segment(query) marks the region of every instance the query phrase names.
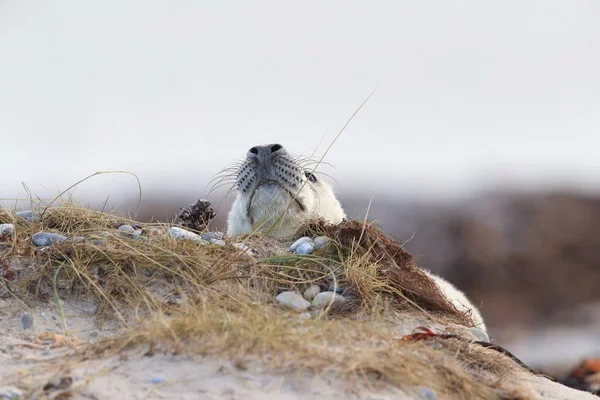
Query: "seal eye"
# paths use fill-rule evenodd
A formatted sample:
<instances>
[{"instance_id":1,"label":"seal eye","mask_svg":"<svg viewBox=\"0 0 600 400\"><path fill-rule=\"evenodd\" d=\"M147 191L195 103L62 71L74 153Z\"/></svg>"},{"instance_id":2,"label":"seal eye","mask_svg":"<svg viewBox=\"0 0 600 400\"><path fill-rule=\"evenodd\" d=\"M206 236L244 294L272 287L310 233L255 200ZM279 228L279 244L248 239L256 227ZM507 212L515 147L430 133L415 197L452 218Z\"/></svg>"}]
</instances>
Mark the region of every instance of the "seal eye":
<instances>
[{"instance_id":1,"label":"seal eye","mask_svg":"<svg viewBox=\"0 0 600 400\"><path fill-rule=\"evenodd\" d=\"M318 181L317 180L316 176L312 173L307 171L308 172L304 172L305 175L308 180L314 183Z\"/></svg>"}]
</instances>

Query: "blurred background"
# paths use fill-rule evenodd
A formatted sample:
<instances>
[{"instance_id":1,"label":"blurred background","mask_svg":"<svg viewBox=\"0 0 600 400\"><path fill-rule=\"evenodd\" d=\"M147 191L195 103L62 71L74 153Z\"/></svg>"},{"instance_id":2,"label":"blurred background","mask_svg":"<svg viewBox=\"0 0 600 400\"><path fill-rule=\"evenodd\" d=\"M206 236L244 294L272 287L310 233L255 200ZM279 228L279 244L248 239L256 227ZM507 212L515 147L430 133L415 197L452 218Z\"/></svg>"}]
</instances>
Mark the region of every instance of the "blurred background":
<instances>
[{"instance_id":1,"label":"blurred background","mask_svg":"<svg viewBox=\"0 0 600 400\"><path fill-rule=\"evenodd\" d=\"M320 158L350 116L377 85L377 91L334 144L319 170L335 177L334 187L351 218L367 215L419 257L419 264L441 274L465 291L480 307L494 340L533 367L554 370L566 369L586 357L600 354L600 306L600 78L600 3L592 1L510 0L494 3L473 1L306 1L296 4L273 1L158 1L108 0L92 3L72 0L48 2L0 1L0 140L1 152L0 196L3 207L27 208L28 191L42 198L52 198L78 180L97 171L126 170L140 177L143 193L138 219L173 219L180 208L207 196L219 213L213 227L221 229L233 196L225 196L228 187L209 193L210 178L242 157L252 145L280 142L292 152ZM113 206L121 213L133 212L137 199L137 183L131 175L99 175L75 188L73 197L90 207Z\"/></svg>"}]
</instances>

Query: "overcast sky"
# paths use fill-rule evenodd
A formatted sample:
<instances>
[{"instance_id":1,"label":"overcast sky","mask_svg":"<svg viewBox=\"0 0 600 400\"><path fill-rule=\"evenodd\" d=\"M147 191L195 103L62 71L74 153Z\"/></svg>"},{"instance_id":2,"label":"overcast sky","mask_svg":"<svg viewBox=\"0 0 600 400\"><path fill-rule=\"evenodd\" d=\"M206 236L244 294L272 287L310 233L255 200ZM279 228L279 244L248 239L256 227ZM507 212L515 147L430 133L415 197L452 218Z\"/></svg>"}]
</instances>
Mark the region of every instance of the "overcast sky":
<instances>
[{"instance_id":1,"label":"overcast sky","mask_svg":"<svg viewBox=\"0 0 600 400\"><path fill-rule=\"evenodd\" d=\"M100 170L127 170L138 174L145 189L194 190L202 197L211 175L243 156L252 145L279 142L295 153L311 154L325 133L323 151L358 106L377 85L381 85L325 158L336 167L323 169L336 177L342 190L354 187L359 182L372 189L388 186L397 194L453 195L502 181L600 186L600 4L596 1L557 0L484 2L480 1L276 1L211 1L105 0L97 2L0 0L0 140L1 151L0 198L24 196L23 181L38 195L55 194L84 176ZM78 192L88 197L136 193L131 177L103 176L86 183Z\"/></svg>"}]
</instances>

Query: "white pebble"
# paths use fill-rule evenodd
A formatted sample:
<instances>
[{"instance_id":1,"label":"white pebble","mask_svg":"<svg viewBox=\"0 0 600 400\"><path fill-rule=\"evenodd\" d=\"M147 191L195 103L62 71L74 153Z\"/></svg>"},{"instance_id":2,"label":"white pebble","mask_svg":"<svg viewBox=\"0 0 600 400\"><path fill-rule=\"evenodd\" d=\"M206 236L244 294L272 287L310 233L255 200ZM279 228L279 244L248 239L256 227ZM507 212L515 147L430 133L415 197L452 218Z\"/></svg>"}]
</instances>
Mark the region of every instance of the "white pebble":
<instances>
[{"instance_id":1,"label":"white pebble","mask_svg":"<svg viewBox=\"0 0 600 400\"><path fill-rule=\"evenodd\" d=\"M223 240L219 239L214 239L209 243L217 245L222 247L226 245L226 244Z\"/></svg>"},{"instance_id":2,"label":"white pebble","mask_svg":"<svg viewBox=\"0 0 600 400\"><path fill-rule=\"evenodd\" d=\"M295 254L303 255L310 254L314 251L314 248L312 243L307 242L300 244L295 250Z\"/></svg>"},{"instance_id":3,"label":"white pebble","mask_svg":"<svg viewBox=\"0 0 600 400\"><path fill-rule=\"evenodd\" d=\"M9 400L21 398L23 395L23 391L15 387L11 386L3 386L5 387L0 387L0 399L11 399Z\"/></svg>"},{"instance_id":4,"label":"white pebble","mask_svg":"<svg viewBox=\"0 0 600 400\"><path fill-rule=\"evenodd\" d=\"M328 306L332 302L340 302L346 300L343 296L330 291L322 292L318 294L313 298L312 302L312 306L316 308L324 308Z\"/></svg>"},{"instance_id":5,"label":"white pebble","mask_svg":"<svg viewBox=\"0 0 600 400\"><path fill-rule=\"evenodd\" d=\"M296 310L303 311L310 307L311 303L303 298L298 294L294 292L286 291L288 292L283 292L279 294L275 299L280 303Z\"/></svg>"},{"instance_id":6,"label":"white pebble","mask_svg":"<svg viewBox=\"0 0 600 400\"><path fill-rule=\"evenodd\" d=\"M317 236L319 237L315 237L313 241L314 243L314 248L316 249L320 249L324 247L332 240L325 236Z\"/></svg>"},{"instance_id":7,"label":"white pebble","mask_svg":"<svg viewBox=\"0 0 600 400\"><path fill-rule=\"evenodd\" d=\"M13 224L5 223L4 224L0 224L0 238L5 235L8 237L11 237L14 233L14 226Z\"/></svg>"},{"instance_id":8,"label":"white pebble","mask_svg":"<svg viewBox=\"0 0 600 400\"><path fill-rule=\"evenodd\" d=\"M201 237L197 234L193 232L177 227L171 227L168 231L169 234L177 238L198 241L202 241Z\"/></svg>"},{"instance_id":9,"label":"white pebble","mask_svg":"<svg viewBox=\"0 0 600 400\"><path fill-rule=\"evenodd\" d=\"M318 285L312 285L304 291L303 296L306 300L311 301L313 300L315 296L321 292L320 286Z\"/></svg>"},{"instance_id":10,"label":"white pebble","mask_svg":"<svg viewBox=\"0 0 600 400\"><path fill-rule=\"evenodd\" d=\"M302 237L294 242L290 247L290 251L293 252L295 252L298 247L304 243L309 243L312 245L313 242L311 238L309 237Z\"/></svg>"},{"instance_id":11,"label":"white pebble","mask_svg":"<svg viewBox=\"0 0 600 400\"><path fill-rule=\"evenodd\" d=\"M245 256L251 256L255 255L255 252L248 246L243 243L234 243L233 246L241 250L242 250L242 254Z\"/></svg>"}]
</instances>

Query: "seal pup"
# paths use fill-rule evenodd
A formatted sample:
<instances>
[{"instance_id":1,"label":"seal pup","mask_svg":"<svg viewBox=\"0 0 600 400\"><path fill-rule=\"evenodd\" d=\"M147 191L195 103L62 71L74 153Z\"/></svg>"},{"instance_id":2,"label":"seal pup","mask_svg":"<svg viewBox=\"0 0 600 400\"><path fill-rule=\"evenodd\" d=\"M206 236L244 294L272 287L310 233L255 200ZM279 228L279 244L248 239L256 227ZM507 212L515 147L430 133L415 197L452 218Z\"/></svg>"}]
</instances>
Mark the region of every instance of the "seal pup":
<instances>
[{"instance_id":1,"label":"seal pup","mask_svg":"<svg viewBox=\"0 0 600 400\"><path fill-rule=\"evenodd\" d=\"M469 314L473 322L477 328L487 331L487 329L481 314L479 311L467 297L465 294L448 281L437 275L436 275L429 271L421 268L424 273L436 282L441 291L448 301L453 304L456 309L462 312Z\"/></svg>"},{"instance_id":2,"label":"seal pup","mask_svg":"<svg viewBox=\"0 0 600 400\"><path fill-rule=\"evenodd\" d=\"M330 223L340 223L345 217L345 213L331 186L312 171L304 168L302 163L296 158L292 157L280 143L252 147L248 152L245 160L238 169L236 178L237 194L228 217L227 235L234 236L257 230L280 239L290 239L301 225L308 220L319 217Z\"/></svg>"},{"instance_id":3,"label":"seal pup","mask_svg":"<svg viewBox=\"0 0 600 400\"><path fill-rule=\"evenodd\" d=\"M321 218L333 224L340 223L346 217L342 207L330 186L313 172L306 169L279 144L269 144L261 146L254 146L248 152L245 161L238 167L236 175L237 195L228 216L227 235L234 236L248 233L256 229L268 235L281 239L291 239L299 226L306 221L313 218ZM469 312L476 326L483 330L487 330L478 309L467 299L466 295L446 280L426 270L421 270L436 282L446 299L460 311Z\"/></svg>"}]
</instances>

